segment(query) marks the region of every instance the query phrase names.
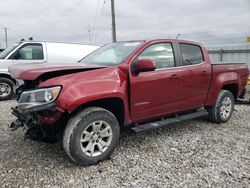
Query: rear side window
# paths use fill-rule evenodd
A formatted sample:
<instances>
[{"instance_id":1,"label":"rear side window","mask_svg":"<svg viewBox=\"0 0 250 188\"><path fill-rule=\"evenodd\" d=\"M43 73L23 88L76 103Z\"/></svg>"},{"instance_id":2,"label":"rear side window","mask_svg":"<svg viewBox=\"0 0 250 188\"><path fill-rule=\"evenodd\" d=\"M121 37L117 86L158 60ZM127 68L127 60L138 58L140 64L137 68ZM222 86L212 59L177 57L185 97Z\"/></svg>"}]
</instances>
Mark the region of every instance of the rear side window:
<instances>
[{"instance_id":1,"label":"rear side window","mask_svg":"<svg viewBox=\"0 0 250 188\"><path fill-rule=\"evenodd\" d=\"M203 55L200 47L196 45L188 44L180 44L181 53L182 53L183 64L184 66L187 65L193 65L198 64L204 61Z\"/></svg>"}]
</instances>

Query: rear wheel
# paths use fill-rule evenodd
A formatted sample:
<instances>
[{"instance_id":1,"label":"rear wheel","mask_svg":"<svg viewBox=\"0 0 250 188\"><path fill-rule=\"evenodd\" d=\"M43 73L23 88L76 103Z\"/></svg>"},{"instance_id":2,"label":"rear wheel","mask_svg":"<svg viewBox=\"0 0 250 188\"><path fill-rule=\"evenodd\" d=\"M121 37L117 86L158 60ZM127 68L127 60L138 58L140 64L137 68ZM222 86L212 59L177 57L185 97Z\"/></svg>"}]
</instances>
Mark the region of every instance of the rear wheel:
<instances>
[{"instance_id":1,"label":"rear wheel","mask_svg":"<svg viewBox=\"0 0 250 188\"><path fill-rule=\"evenodd\" d=\"M219 94L219 95L216 102L215 106L210 109L209 110L209 119L213 122L220 123L224 123L228 121L232 115L234 108L234 97L231 92L230 92L226 90L222 90Z\"/></svg>"},{"instance_id":2,"label":"rear wheel","mask_svg":"<svg viewBox=\"0 0 250 188\"><path fill-rule=\"evenodd\" d=\"M114 150L118 144L119 140L120 130L119 124L115 116L110 112L104 109L97 107L91 107L81 111L69 120L63 135L63 145L66 152L73 161L79 164L84 166L91 165L95 164L108 158Z\"/></svg>"},{"instance_id":3,"label":"rear wheel","mask_svg":"<svg viewBox=\"0 0 250 188\"><path fill-rule=\"evenodd\" d=\"M15 83L11 80L7 78L0 78L0 101L7 100L13 98L15 94Z\"/></svg>"}]
</instances>

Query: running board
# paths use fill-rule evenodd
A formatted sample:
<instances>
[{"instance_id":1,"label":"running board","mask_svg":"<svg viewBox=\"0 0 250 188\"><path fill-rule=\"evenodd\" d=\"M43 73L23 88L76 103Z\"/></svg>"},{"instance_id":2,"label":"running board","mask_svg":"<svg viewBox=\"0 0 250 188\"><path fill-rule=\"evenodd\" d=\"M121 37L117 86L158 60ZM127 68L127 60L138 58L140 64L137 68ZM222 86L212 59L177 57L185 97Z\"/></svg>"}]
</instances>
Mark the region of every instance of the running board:
<instances>
[{"instance_id":1,"label":"running board","mask_svg":"<svg viewBox=\"0 0 250 188\"><path fill-rule=\"evenodd\" d=\"M203 111L199 111L192 113L183 115L175 117L176 118L170 118L154 122L143 124L130 128L137 133L146 131L162 127L166 126L170 124L179 123L183 121L189 120L201 117L207 116L208 114L209 113L205 110L201 110Z\"/></svg>"}]
</instances>

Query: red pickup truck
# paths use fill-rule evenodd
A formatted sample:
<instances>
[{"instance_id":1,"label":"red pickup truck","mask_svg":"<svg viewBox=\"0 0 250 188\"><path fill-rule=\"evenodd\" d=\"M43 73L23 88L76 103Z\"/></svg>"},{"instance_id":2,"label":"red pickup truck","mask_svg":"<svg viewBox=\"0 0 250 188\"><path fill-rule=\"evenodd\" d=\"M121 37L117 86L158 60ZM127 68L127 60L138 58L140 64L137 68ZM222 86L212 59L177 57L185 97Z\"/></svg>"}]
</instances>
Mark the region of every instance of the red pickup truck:
<instances>
[{"instance_id":1,"label":"red pickup truck","mask_svg":"<svg viewBox=\"0 0 250 188\"><path fill-rule=\"evenodd\" d=\"M11 76L16 79L24 80L24 84L18 90L18 106L12 109L12 113L18 118L9 126L13 131L22 126L28 137L35 140L55 142L62 141L65 151L73 161L81 165L91 165L107 159L118 145L121 127L129 125L136 133L199 117L206 116L215 123L224 123L228 121L233 113L234 103L246 85L249 73L247 64L212 64L205 48L198 43L183 40L159 39L160 40L119 42L106 45L86 57L76 64L50 65L40 65L28 64L9 68Z\"/></svg>"}]
</instances>

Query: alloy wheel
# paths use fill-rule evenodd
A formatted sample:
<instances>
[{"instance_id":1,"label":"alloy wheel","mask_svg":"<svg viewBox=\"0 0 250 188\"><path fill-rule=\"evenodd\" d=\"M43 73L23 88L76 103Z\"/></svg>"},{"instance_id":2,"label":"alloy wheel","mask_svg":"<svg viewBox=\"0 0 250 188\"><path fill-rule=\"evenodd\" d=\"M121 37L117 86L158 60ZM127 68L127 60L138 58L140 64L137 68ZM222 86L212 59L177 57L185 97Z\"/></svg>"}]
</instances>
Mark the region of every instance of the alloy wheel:
<instances>
[{"instance_id":1,"label":"alloy wheel","mask_svg":"<svg viewBox=\"0 0 250 188\"><path fill-rule=\"evenodd\" d=\"M108 122L99 120L100 121L95 121L87 126L84 130L81 136L80 142L83 153L87 155L88 156L95 157L100 155L105 152L108 148L112 140L113 135L111 126Z\"/></svg>"}]
</instances>

